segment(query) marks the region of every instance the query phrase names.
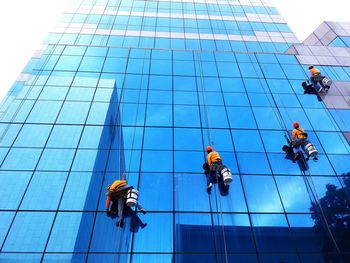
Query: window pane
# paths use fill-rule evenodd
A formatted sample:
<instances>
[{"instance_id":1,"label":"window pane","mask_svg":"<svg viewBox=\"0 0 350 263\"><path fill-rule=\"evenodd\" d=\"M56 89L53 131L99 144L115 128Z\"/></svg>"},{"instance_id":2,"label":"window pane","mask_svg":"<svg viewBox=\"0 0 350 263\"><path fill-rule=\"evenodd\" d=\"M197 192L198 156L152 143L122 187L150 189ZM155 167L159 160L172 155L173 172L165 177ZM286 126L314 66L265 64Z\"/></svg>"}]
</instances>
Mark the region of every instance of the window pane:
<instances>
[{"instance_id":1,"label":"window pane","mask_svg":"<svg viewBox=\"0 0 350 263\"><path fill-rule=\"evenodd\" d=\"M31 181L21 204L21 209L26 210L57 210L58 206L62 193L64 187L66 182L67 173L53 172L36 172L32 177Z\"/></svg>"},{"instance_id":2,"label":"window pane","mask_svg":"<svg viewBox=\"0 0 350 263\"><path fill-rule=\"evenodd\" d=\"M243 179L243 184L246 191L248 205L250 212L283 212L283 209L280 200L273 178L269 176L244 176ZM259 191L255 190L259 188Z\"/></svg>"},{"instance_id":3,"label":"window pane","mask_svg":"<svg viewBox=\"0 0 350 263\"><path fill-rule=\"evenodd\" d=\"M55 213L43 212L18 212L12 226L4 245L2 252L14 252L18 251L37 252L41 252L44 250L54 217Z\"/></svg>"}]
</instances>

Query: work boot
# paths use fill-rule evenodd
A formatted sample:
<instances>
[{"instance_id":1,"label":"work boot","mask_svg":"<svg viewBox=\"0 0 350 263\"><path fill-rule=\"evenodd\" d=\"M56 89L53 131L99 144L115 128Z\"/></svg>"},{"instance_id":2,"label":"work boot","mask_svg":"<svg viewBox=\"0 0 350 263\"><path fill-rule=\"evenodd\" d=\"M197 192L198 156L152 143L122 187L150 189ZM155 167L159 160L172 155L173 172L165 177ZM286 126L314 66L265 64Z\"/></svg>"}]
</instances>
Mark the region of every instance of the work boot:
<instances>
[{"instance_id":1,"label":"work boot","mask_svg":"<svg viewBox=\"0 0 350 263\"><path fill-rule=\"evenodd\" d=\"M213 184L211 183L210 182L207 186L206 190L209 195L211 192L211 191Z\"/></svg>"},{"instance_id":2,"label":"work boot","mask_svg":"<svg viewBox=\"0 0 350 263\"><path fill-rule=\"evenodd\" d=\"M116 226L117 224L117 227L123 228L124 224L124 220L122 219L120 219L118 220Z\"/></svg>"},{"instance_id":3,"label":"work boot","mask_svg":"<svg viewBox=\"0 0 350 263\"><path fill-rule=\"evenodd\" d=\"M139 210L143 213L141 214L146 214L148 212L143 209Z\"/></svg>"},{"instance_id":4,"label":"work boot","mask_svg":"<svg viewBox=\"0 0 350 263\"><path fill-rule=\"evenodd\" d=\"M318 161L318 157L316 155L313 159L314 161Z\"/></svg>"}]
</instances>

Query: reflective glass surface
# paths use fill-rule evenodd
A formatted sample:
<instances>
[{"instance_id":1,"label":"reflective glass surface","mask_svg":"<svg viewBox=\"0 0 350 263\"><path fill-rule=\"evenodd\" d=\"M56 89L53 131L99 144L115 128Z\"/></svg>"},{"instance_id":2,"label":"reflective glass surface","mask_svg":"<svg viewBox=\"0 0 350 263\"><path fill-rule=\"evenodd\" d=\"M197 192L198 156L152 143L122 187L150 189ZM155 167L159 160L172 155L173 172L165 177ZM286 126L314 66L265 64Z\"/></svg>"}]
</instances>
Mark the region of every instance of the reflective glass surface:
<instances>
[{"instance_id":1,"label":"reflective glass surface","mask_svg":"<svg viewBox=\"0 0 350 263\"><path fill-rule=\"evenodd\" d=\"M58 26L48 34L40 51L32 57L0 106L0 262L276 262L342 262L349 262L350 153L349 138L350 127L349 100L350 67L332 64L348 59L348 37L338 37L331 41L333 54L318 46L300 51L308 53L306 58L294 54L292 44L299 42L270 1L214 1L77 0L63 14ZM125 205L123 226L118 225L118 213L106 214L106 188L115 180L124 178L139 192L138 201L148 213ZM318 151L318 160L305 160L306 154L301 150L299 159L293 162L293 154L283 152L282 147L288 144L295 120L299 122ZM312 94L304 94L301 83L310 76L305 61L314 57L320 58L318 68L333 81L331 89L319 99ZM220 154L215 160L231 170L232 179L224 182L218 171L211 171L211 178L203 165L207 160L205 149L209 144ZM113 212L117 212L117 201L112 201Z\"/></svg>"}]
</instances>

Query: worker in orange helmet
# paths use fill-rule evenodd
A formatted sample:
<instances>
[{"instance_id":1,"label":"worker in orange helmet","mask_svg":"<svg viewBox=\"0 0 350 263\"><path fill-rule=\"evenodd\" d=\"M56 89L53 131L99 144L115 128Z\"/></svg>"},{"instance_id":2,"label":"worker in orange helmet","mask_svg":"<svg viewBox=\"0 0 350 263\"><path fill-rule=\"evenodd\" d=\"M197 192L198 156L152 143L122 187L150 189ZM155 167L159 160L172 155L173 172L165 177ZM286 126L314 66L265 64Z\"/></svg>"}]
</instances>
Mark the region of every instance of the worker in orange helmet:
<instances>
[{"instance_id":1,"label":"worker in orange helmet","mask_svg":"<svg viewBox=\"0 0 350 263\"><path fill-rule=\"evenodd\" d=\"M308 134L305 132L303 128L301 128L298 122L294 122L293 124L292 139L292 143L294 154L295 152L296 156L299 150L299 146L305 152L307 156L306 161L308 160L310 156L308 154L305 150L305 146L310 142L306 139L308 138ZM317 156L315 154L314 159L314 160L318 160Z\"/></svg>"},{"instance_id":2,"label":"worker in orange helmet","mask_svg":"<svg viewBox=\"0 0 350 263\"><path fill-rule=\"evenodd\" d=\"M317 91L320 92L325 91L323 92L328 92L329 89L331 84L331 80L330 82L329 80L327 85L324 85L322 80L326 77L322 76L320 70L316 68L312 65L311 64L308 68L310 73L311 74L310 79L314 84L316 88Z\"/></svg>"},{"instance_id":3,"label":"worker in orange helmet","mask_svg":"<svg viewBox=\"0 0 350 263\"><path fill-rule=\"evenodd\" d=\"M224 167L222 163L222 160L218 152L214 151L212 147L211 146L207 146L206 149L206 151L208 154L207 158L207 162L209 166L209 171L207 174L207 191L209 192L213 185L213 183L216 177L217 173L218 170L220 175L220 172Z\"/></svg>"},{"instance_id":4,"label":"worker in orange helmet","mask_svg":"<svg viewBox=\"0 0 350 263\"><path fill-rule=\"evenodd\" d=\"M126 180L115 180L112 184L107 186L106 201L106 211L107 215L114 212L110 212L110 207L111 203L117 202L118 206L118 219L117 226L119 227L123 227L123 212L126 199L127 192L131 189L133 189L133 187L128 185ZM146 214L146 212L142 207L141 205L137 203L136 206L143 214Z\"/></svg>"}]
</instances>

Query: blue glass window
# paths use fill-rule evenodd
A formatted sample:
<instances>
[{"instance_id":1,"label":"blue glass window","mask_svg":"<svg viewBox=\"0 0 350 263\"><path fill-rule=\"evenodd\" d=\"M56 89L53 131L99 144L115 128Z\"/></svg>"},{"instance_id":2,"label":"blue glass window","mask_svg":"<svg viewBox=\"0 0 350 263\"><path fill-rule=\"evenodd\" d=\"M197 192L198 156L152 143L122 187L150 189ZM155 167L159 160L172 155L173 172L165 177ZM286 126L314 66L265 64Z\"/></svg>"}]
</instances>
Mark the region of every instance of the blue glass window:
<instances>
[{"instance_id":1,"label":"blue glass window","mask_svg":"<svg viewBox=\"0 0 350 263\"><path fill-rule=\"evenodd\" d=\"M37 123L53 123L56 119L59 112L61 108L62 102L56 101L37 101L34 106L27 120L28 122Z\"/></svg>"},{"instance_id":2,"label":"blue glass window","mask_svg":"<svg viewBox=\"0 0 350 263\"><path fill-rule=\"evenodd\" d=\"M197 174L199 173L193 173L189 174L183 173L175 173L175 189L174 194L175 192L175 211L205 211L209 212L210 210L206 189L206 178L203 173ZM201 165L198 170L202 169ZM197 194L193 195L194 191ZM191 189L191 191L188 190Z\"/></svg>"},{"instance_id":3,"label":"blue glass window","mask_svg":"<svg viewBox=\"0 0 350 263\"><path fill-rule=\"evenodd\" d=\"M174 171L177 172L197 172L201 170L202 165L204 161L203 154L202 152L179 151L178 151L174 151ZM192 165L185 165L184 160L186 160L186 163L190 163Z\"/></svg>"},{"instance_id":4,"label":"blue glass window","mask_svg":"<svg viewBox=\"0 0 350 263\"><path fill-rule=\"evenodd\" d=\"M280 174L285 175L283 174L294 175L300 175L301 171L300 170L301 166L304 171L305 169L302 160L301 162L293 163L291 158L293 157L289 156L288 156L284 153L282 153L282 149L283 145L288 145L287 141L282 141L282 144L279 145L279 153L268 154L269 161L271 166L271 168L274 174ZM283 137L280 138L283 139Z\"/></svg>"},{"instance_id":5,"label":"blue glass window","mask_svg":"<svg viewBox=\"0 0 350 263\"><path fill-rule=\"evenodd\" d=\"M58 115L57 123L64 124L84 124L90 107L90 102L70 102L66 101L63 106L59 116Z\"/></svg>"},{"instance_id":6,"label":"blue glass window","mask_svg":"<svg viewBox=\"0 0 350 263\"><path fill-rule=\"evenodd\" d=\"M93 171L97 172L105 170L106 164L108 157L108 151L106 150L94 150L82 149L78 149L74 158L74 162L72 168L73 171Z\"/></svg>"},{"instance_id":7,"label":"blue glass window","mask_svg":"<svg viewBox=\"0 0 350 263\"><path fill-rule=\"evenodd\" d=\"M172 124L172 106L170 105L164 105L148 104L147 107L146 121L146 125L153 126L171 126Z\"/></svg>"},{"instance_id":8,"label":"blue glass window","mask_svg":"<svg viewBox=\"0 0 350 263\"><path fill-rule=\"evenodd\" d=\"M303 178L299 176L276 176L276 181L282 201L284 208L287 212L306 212L304 213L310 212L311 202L310 197L308 192L307 187Z\"/></svg>"},{"instance_id":9,"label":"blue glass window","mask_svg":"<svg viewBox=\"0 0 350 263\"><path fill-rule=\"evenodd\" d=\"M55 70L63 70L76 71L78 68L82 59L81 56L68 56L62 55L59 59L55 67Z\"/></svg>"},{"instance_id":10,"label":"blue glass window","mask_svg":"<svg viewBox=\"0 0 350 263\"><path fill-rule=\"evenodd\" d=\"M142 154L142 162L141 167L143 171L148 172L172 172L173 168L172 153L171 151L152 151L144 150Z\"/></svg>"},{"instance_id":11,"label":"blue glass window","mask_svg":"<svg viewBox=\"0 0 350 263\"><path fill-rule=\"evenodd\" d=\"M99 173L75 172L70 172L68 179L62 199L60 206L60 210L92 210L96 209L101 185L103 176ZM78 194L81 198L75 198Z\"/></svg>"},{"instance_id":12,"label":"blue glass window","mask_svg":"<svg viewBox=\"0 0 350 263\"><path fill-rule=\"evenodd\" d=\"M262 141L261 141L259 132L256 130L232 130L233 141L234 141L235 146L235 150L238 152L264 152Z\"/></svg>"},{"instance_id":13,"label":"blue glass window","mask_svg":"<svg viewBox=\"0 0 350 263\"><path fill-rule=\"evenodd\" d=\"M52 230L46 251L51 252L87 252L94 218L94 213L85 213L71 212L69 213L58 213L55 220L55 223Z\"/></svg>"},{"instance_id":14,"label":"blue glass window","mask_svg":"<svg viewBox=\"0 0 350 263\"><path fill-rule=\"evenodd\" d=\"M233 128L249 128L256 129L256 125L253 113L250 108L246 107L227 107L227 113L230 123L230 127Z\"/></svg>"},{"instance_id":15,"label":"blue glass window","mask_svg":"<svg viewBox=\"0 0 350 263\"><path fill-rule=\"evenodd\" d=\"M107 217L105 213L97 213L95 220L95 225L92 236L90 248L90 252L129 252L130 248L129 248L131 240L131 234L129 231L125 231L121 228L116 227L116 219L111 217ZM124 240L124 242L115 242L115 240ZM126 221L124 225L129 225Z\"/></svg>"},{"instance_id":16,"label":"blue glass window","mask_svg":"<svg viewBox=\"0 0 350 263\"><path fill-rule=\"evenodd\" d=\"M274 94L277 93L292 93L293 91L288 81L289 80L283 79L268 79L266 80L270 89L270 92Z\"/></svg>"},{"instance_id":17,"label":"blue glass window","mask_svg":"<svg viewBox=\"0 0 350 263\"><path fill-rule=\"evenodd\" d=\"M199 127L200 125L200 119L198 106L178 105L174 105L174 126L179 127Z\"/></svg>"},{"instance_id":18,"label":"blue glass window","mask_svg":"<svg viewBox=\"0 0 350 263\"><path fill-rule=\"evenodd\" d=\"M39 99L42 100L64 100L64 98L65 98L69 88L68 87L50 86L45 86L40 94Z\"/></svg>"},{"instance_id":19,"label":"blue glass window","mask_svg":"<svg viewBox=\"0 0 350 263\"><path fill-rule=\"evenodd\" d=\"M65 125L55 125L53 128L46 146L49 147L59 147L72 148L76 148L77 145L82 131L83 126Z\"/></svg>"},{"instance_id":20,"label":"blue glass window","mask_svg":"<svg viewBox=\"0 0 350 263\"><path fill-rule=\"evenodd\" d=\"M175 247L175 251L185 253L191 252L214 253L214 239L212 233L213 230L212 225L210 214L205 213L201 214L187 214L177 213L175 219L175 237L176 241Z\"/></svg>"},{"instance_id":21,"label":"blue glass window","mask_svg":"<svg viewBox=\"0 0 350 263\"><path fill-rule=\"evenodd\" d=\"M146 227L137 233L134 237L134 241L133 252L152 252L156 251L161 252L172 252L173 248L173 215L169 213L148 213L146 216L140 215L141 220L147 223ZM153 240L153 242L149 242L149 240Z\"/></svg>"},{"instance_id":22,"label":"blue glass window","mask_svg":"<svg viewBox=\"0 0 350 263\"><path fill-rule=\"evenodd\" d=\"M161 60L153 59L151 63L151 69L150 73L153 74L171 75L172 75L172 62L169 60Z\"/></svg>"},{"instance_id":23,"label":"blue glass window","mask_svg":"<svg viewBox=\"0 0 350 263\"><path fill-rule=\"evenodd\" d=\"M244 79L245 89L246 87L247 92L259 92L264 93L268 92L269 89L268 89L266 81L262 79Z\"/></svg>"},{"instance_id":24,"label":"blue glass window","mask_svg":"<svg viewBox=\"0 0 350 263\"><path fill-rule=\"evenodd\" d=\"M283 212L283 208L275 185L273 178L269 176L243 176L243 181L244 187L246 191L247 200L249 211L254 212Z\"/></svg>"},{"instance_id":25,"label":"blue glass window","mask_svg":"<svg viewBox=\"0 0 350 263\"><path fill-rule=\"evenodd\" d=\"M11 149L8 154L1 167L2 169L9 170L34 170L39 158L42 151L42 149L32 148L11 148Z\"/></svg>"},{"instance_id":26,"label":"blue glass window","mask_svg":"<svg viewBox=\"0 0 350 263\"><path fill-rule=\"evenodd\" d=\"M263 72L266 78L282 78L282 79L286 78L285 73L284 75L282 67L278 64L267 64L261 63L260 65Z\"/></svg>"},{"instance_id":27,"label":"blue glass window","mask_svg":"<svg viewBox=\"0 0 350 263\"><path fill-rule=\"evenodd\" d=\"M203 127L212 128L228 128L228 123L226 115L226 111L224 107L222 106L204 106L206 107L201 107L201 113L202 125Z\"/></svg>"},{"instance_id":28,"label":"blue glass window","mask_svg":"<svg viewBox=\"0 0 350 263\"><path fill-rule=\"evenodd\" d=\"M278 109L274 108L266 108L254 107L253 110L258 126L261 129L281 129L282 121L282 120L279 114Z\"/></svg>"},{"instance_id":29,"label":"blue glass window","mask_svg":"<svg viewBox=\"0 0 350 263\"><path fill-rule=\"evenodd\" d=\"M93 102L91 106L87 120L86 119L86 124L99 125L106 125L110 124L111 119L115 118L114 116L115 104L111 103L105 103Z\"/></svg>"},{"instance_id":30,"label":"blue glass window","mask_svg":"<svg viewBox=\"0 0 350 263\"><path fill-rule=\"evenodd\" d=\"M221 87L223 92L245 92L245 89L243 84L242 79L238 78L220 78Z\"/></svg>"},{"instance_id":31,"label":"blue glass window","mask_svg":"<svg viewBox=\"0 0 350 263\"><path fill-rule=\"evenodd\" d=\"M203 149L202 138L202 134L200 129L180 128L175 128L174 131L174 149L177 150L201 150Z\"/></svg>"},{"instance_id":32,"label":"blue glass window","mask_svg":"<svg viewBox=\"0 0 350 263\"><path fill-rule=\"evenodd\" d=\"M66 100L77 101L91 101L94 95L95 91L95 89L91 88L85 88L71 87L67 96Z\"/></svg>"},{"instance_id":33,"label":"blue glass window","mask_svg":"<svg viewBox=\"0 0 350 263\"><path fill-rule=\"evenodd\" d=\"M28 210L57 210L58 206L67 177L67 173L51 172L36 172L32 177L31 181L21 204L21 209ZM44 197L51 197L49 198L42 198Z\"/></svg>"},{"instance_id":34,"label":"blue glass window","mask_svg":"<svg viewBox=\"0 0 350 263\"><path fill-rule=\"evenodd\" d=\"M0 215L1 224L0 227L0 243L1 247L5 238L9 228L12 222L13 218L15 214L14 212L1 212ZM1 261L1 257L0 259Z\"/></svg>"},{"instance_id":35,"label":"blue glass window","mask_svg":"<svg viewBox=\"0 0 350 263\"><path fill-rule=\"evenodd\" d=\"M37 169L41 170L58 171L68 171L71 165L75 151L76 150L64 149L44 149L39 163Z\"/></svg>"},{"instance_id":36,"label":"blue glass window","mask_svg":"<svg viewBox=\"0 0 350 263\"><path fill-rule=\"evenodd\" d=\"M140 193L139 197L139 201L146 210L153 211L168 211L173 209L173 182L171 173L142 173L140 177L140 184L139 189ZM155 202L155 200L161 200L161 202Z\"/></svg>"},{"instance_id":37,"label":"blue glass window","mask_svg":"<svg viewBox=\"0 0 350 263\"><path fill-rule=\"evenodd\" d=\"M150 90L154 89L159 90L172 90L172 78L169 76L159 76L151 75L150 77L149 84L149 88Z\"/></svg>"},{"instance_id":38,"label":"blue glass window","mask_svg":"<svg viewBox=\"0 0 350 263\"><path fill-rule=\"evenodd\" d=\"M194 66L193 62L189 61L182 61L174 60L174 75L189 75L191 76L195 74L194 67Z\"/></svg>"},{"instance_id":39,"label":"blue glass window","mask_svg":"<svg viewBox=\"0 0 350 263\"><path fill-rule=\"evenodd\" d=\"M226 107L227 106L249 106L250 104L246 93L224 93L224 98Z\"/></svg>"},{"instance_id":40,"label":"blue glass window","mask_svg":"<svg viewBox=\"0 0 350 263\"><path fill-rule=\"evenodd\" d=\"M230 131L227 129L213 129L207 130L209 129L202 129L204 141L209 138L209 134L210 136L210 140L213 142L211 142L216 150L221 151L229 151L233 152L233 145L232 143Z\"/></svg>"},{"instance_id":41,"label":"blue glass window","mask_svg":"<svg viewBox=\"0 0 350 263\"><path fill-rule=\"evenodd\" d=\"M186 92L177 91L175 92L174 93L174 104L179 104L194 105L198 103L198 97L196 92L190 92L186 91Z\"/></svg>"},{"instance_id":42,"label":"blue glass window","mask_svg":"<svg viewBox=\"0 0 350 263\"><path fill-rule=\"evenodd\" d=\"M324 149L327 154L346 154L350 152L350 147L348 143L342 133L332 132L317 132L317 135L321 142Z\"/></svg>"},{"instance_id":43,"label":"blue glass window","mask_svg":"<svg viewBox=\"0 0 350 263\"><path fill-rule=\"evenodd\" d=\"M226 245L227 252L254 252L255 249L253 237L248 216L245 214L224 214L217 217L214 215L214 234L217 238L217 250L221 252L221 253L225 253L224 245ZM225 228L224 238L221 224L223 224ZM223 241L225 237L225 242Z\"/></svg>"},{"instance_id":44,"label":"blue glass window","mask_svg":"<svg viewBox=\"0 0 350 263\"><path fill-rule=\"evenodd\" d=\"M144 139L144 143L143 148L146 149L153 149L158 150L162 149L167 150L171 150L172 148L172 141L173 143L172 136L172 129L170 128L145 128Z\"/></svg>"},{"instance_id":45,"label":"blue glass window","mask_svg":"<svg viewBox=\"0 0 350 263\"><path fill-rule=\"evenodd\" d=\"M10 231L2 249L2 252L14 252L18 251L37 252L41 252L44 250L54 217L55 213L43 212L18 212L13 223Z\"/></svg>"},{"instance_id":46,"label":"blue glass window","mask_svg":"<svg viewBox=\"0 0 350 263\"><path fill-rule=\"evenodd\" d=\"M51 125L25 124L22 128L14 144L14 146L19 147L44 147L52 127Z\"/></svg>"},{"instance_id":47,"label":"blue glass window","mask_svg":"<svg viewBox=\"0 0 350 263\"><path fill-rule=\"evenodd\" d=\"M171 104L172 102L172 92L170 91L151 90L150 90L149 89L148 96L148 103L161 104Z\"/></svg>"},{"instance_id":48,"label":"blue glass window","mask_svg":"<svg viewBox=\"0 0 350 263\"><path fill-rule=\"evenodd\" d=\"M196 91L196 81L194 77L186 77L174 76L174 90L177 91ZM171 83L171 80L170 81ZM171 88L171 85L170 86Z\"/></svg>"},{"instance_id":49,"label":"blue glass window","mask_svg":"<svg viewBox=\"0 0 350 263\"><path fill-rule=\"evenodd\" d=\"M7 210L16 210L24 194L23 189L26 189L28 183L32 174L31 172L18 172L9 171L5 172L0 172L0 181L2 182L0 185L0 194L2 197L0 200L0 209Z\"/></svg>"},{"instance_id":50,"label":"blue glass window","mask_svg":"<svg viewBox=\"0 0 350 263\"><path fill-rule=\"evenodd\" d=\"M240 75L241 75L237 64L236 63L222 62L217 62L218 72L220 77L240 77Z\"/></svg>"},{"instance_id":51,"label":"blue glass window","mask_svg":"<svg viewBox=\"0 0 350 263\"><path fill-rule=\"evenodd\" d=\"M256 242L259 252L269 252L273 253L280 252L284 253L289 252L295 252L295 249L292 240L290 231L286 220L285 215L277 214L255 214L250 216L253 224L253 230L256 238Z\"/></svg>"},{"instance_id":52,"label":"blue glass window","mask_svg":"<svg viewBox=\"0 0 350 263\"><path fill-rule=\"evenodd\" d=\"M347 174L350 170L350 164L348 161L349 158L348 155L328 155L328 157L331 163L335 170L337 175L342 175Z\"/></svg>"}]
</instances>

